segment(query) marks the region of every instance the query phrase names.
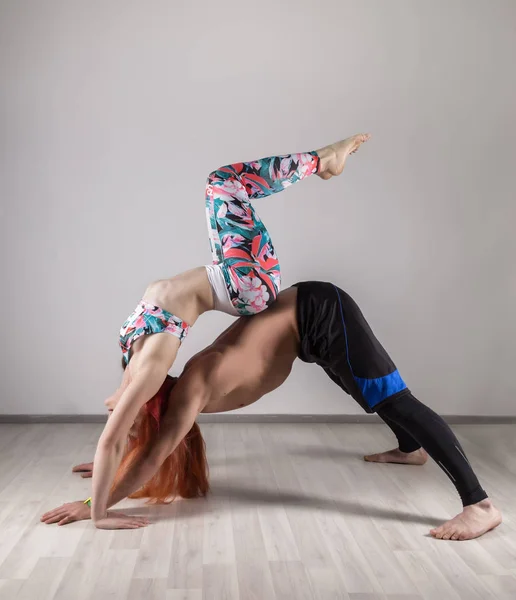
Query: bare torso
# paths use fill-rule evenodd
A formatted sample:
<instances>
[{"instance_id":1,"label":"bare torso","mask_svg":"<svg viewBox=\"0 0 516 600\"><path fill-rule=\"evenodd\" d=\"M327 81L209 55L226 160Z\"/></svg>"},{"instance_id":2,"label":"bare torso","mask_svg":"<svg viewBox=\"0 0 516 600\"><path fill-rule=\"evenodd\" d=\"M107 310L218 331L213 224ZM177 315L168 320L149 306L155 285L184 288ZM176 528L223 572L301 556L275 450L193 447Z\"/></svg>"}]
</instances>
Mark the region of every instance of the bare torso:
<instances>
[{"instance_id":1,"label":"bare torso","mask_svg":"<svg viewBox=\"0 0 516 600\"><path fill-rule=\"evenodd\" d=\"M255 316L239 318L210 345L190 359L186 365L180 378L196 382L196 389L202 388L202 413L225 412L248 406L281 385L290 374L294 361L297 357L299 340L296 318L296 308L297 288L289 288L279 294L277 301L265 311ZM105 403L114 407L131 378L130 369L126 369L121 387ZM146 337L167 339L172 336L146 336ZM174 402L174 388L171 393L170 402Z\"/></svg>"},{"instance_id":2,"label":"bare torso","mask_svg":"<svg viewBox=\"0 0 516 600\"><path fill-rule=\"evenodd\" d=\"M296 320L296 288L289 288L280 294L277 301L268 309L256 316L240 318L217 338L212 344L192 358L185 367L182 377L193 377L203 381L205 399L203 413L223 412L238 409L253 403L282 384L290 373L298 352L298 336Z\"/></svg>"}]
</instances>

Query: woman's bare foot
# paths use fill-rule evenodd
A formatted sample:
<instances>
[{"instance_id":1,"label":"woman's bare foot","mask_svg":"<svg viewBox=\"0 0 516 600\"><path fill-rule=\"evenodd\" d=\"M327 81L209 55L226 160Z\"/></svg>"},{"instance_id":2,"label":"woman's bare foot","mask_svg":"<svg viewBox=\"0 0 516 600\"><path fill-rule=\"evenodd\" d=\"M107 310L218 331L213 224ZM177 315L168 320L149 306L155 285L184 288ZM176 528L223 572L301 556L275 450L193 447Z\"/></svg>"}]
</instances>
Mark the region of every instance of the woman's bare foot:
<instances>
[{"instance_id":1,"label":"woman's bare foot","mask_svg":"<svg viewBox=\"0 0 516 600\"><path fill-rule=\"evenodd\" d=\"M368 462L389 463L417 465L422 465L426 463L428 459L428 455L425 450L421 448L415 451L408 453L403 452L397 448L392 450L381 453L364 456L364 460Z\"/></svg>"},{"instance_id":2,"label":"woman's bare foot","mask_svg":"<svg viewBox=\"0 0 516 600\"><path fill-rule=\"evenodd\" d=\"M437 528L431 530L430 533L435 538L447 540L469 540L479 537L498 526L502 521L501 513L492 503L488 498L478 503L464 507L464 510L458 515Z\"/></svg>"},{"instance_id":3,"label":"woman's bare foot","mask_svg":"<svg viewBox=\"0 0 516 600\"><path fill-rule=\"evenodd\" d=\"M371 134L359 134L317 150L320 161L318 176L325 180L330 179L331 177L340 175L344 168L347 157L351 154L355 153L362 144L370 139Z\"/></svg>"}]
</instances>

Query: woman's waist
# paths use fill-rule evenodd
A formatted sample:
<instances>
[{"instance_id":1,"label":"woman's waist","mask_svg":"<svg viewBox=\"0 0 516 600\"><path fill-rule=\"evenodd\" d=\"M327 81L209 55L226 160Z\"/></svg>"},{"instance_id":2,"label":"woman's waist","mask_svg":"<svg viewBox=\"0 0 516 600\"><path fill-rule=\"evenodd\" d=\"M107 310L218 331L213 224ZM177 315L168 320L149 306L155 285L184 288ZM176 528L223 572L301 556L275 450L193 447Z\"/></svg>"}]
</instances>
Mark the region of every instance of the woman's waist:
<instances>
[{"instance_id":1,"label":"woman's waist","mask_svg":"<svg viewBox=\"0 0 516 600\"><path fill-rule=\"evenodd\" d=\"M204 312L213 308L213 303L211 289L204 267L167 279L157 281L148 286L142 299L143 302L157 306L193 326L199 316Z\"/></svg>"}]
</instances>

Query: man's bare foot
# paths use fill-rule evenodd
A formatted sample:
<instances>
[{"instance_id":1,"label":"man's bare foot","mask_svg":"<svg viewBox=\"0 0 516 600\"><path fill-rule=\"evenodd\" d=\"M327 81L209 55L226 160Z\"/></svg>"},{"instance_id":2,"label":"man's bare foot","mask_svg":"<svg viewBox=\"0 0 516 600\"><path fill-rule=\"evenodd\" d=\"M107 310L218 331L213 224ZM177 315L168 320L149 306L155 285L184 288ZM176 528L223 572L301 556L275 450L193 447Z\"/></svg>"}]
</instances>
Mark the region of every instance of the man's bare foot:
<instances>
[{"instance_id":1,"label":"man's bare foot","mask_svg":"<svg viewBox=\"0 0 516 600\"><path fill-rule=\"evenodd\" d=\"M364 456L364 460L368 462L389 463L417 465L422 465L426 463L428 459L428 455L425 450L421 448L413 452L407 453L403 452L397 448L392 450L381 453Z\"/></svg>"},{"instance_id":2,"label":"man's bare foot","mask_svg":"<svg viewBox=\"0 0 516 600\"><path fill-rule=\"evenodd\" d=\"M320 166L317 175L325 180L330 179L331 177L340 175L344 169L345 163L349 155L355 153L362 144L370 139L371 134L358 134L320 149L316 151L320 160Z\"/></svg>"},{"instance_id":3,"label":"man's bare foot","mask_svg":"<svg viewBox=\"0 0 516 600\"><path fill-rule=\"evenodd\" d=\"M452 540L469 540L479 537L498 526L502 521L502 517L501 513L492 503L488 498L478 503L464 507L464 510L460 514L436 528L431 530L430 534L437 539Z\"/></svg>"}]
</instances>

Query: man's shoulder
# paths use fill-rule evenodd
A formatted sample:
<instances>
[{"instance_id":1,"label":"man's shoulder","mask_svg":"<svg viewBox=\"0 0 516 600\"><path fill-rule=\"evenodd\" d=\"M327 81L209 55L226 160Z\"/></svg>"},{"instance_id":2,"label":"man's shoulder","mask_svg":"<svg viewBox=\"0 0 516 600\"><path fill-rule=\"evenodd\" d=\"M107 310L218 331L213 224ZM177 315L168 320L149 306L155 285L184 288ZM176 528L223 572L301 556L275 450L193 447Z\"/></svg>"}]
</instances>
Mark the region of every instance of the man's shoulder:
<instances>
[{"instance_id":1,"label":"man's shoulder","mask_svg":"<svg viewBox=\"0 0 516 600\"><path fill-rule=\"evenodd\" d=\"M199 377L208 377L220 365L223 359L224 351L224 347L212 345L200 353L195 356L189 361L184 370L182 376L189 374Z\"/></svg>"},{"instance_id":2,"label":"man's shoulder","mask_svg":"<svg viewBox=\"0 0 516 600\"><path fill-rule=\"evenodd\" d=\"M204 406L212 397L217 375L217 371L220 371L219 367L221 359L220 353L216 351L207 351L197 355L190 361L181 374L178 379L178 384L175 390L177 394L186 399L194 399L199 402Z\"/></svg>"}]
</instances>

